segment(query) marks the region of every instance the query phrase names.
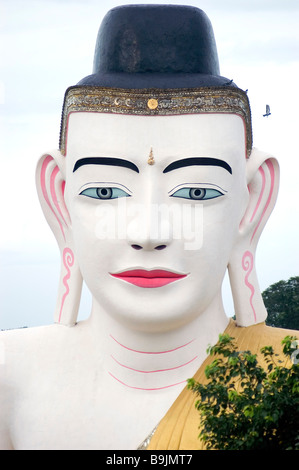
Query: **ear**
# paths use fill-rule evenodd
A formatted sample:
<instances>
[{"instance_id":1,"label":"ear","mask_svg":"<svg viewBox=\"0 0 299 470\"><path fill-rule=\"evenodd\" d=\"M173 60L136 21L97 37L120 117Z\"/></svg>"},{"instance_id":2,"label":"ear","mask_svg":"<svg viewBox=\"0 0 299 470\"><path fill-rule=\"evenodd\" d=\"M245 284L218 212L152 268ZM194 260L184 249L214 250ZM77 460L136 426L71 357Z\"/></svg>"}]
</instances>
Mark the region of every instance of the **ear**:
<instances>
[{"instance_id":1,"label":"ear","mask_svg":"<svg viewBox=\"0 0 299 470\"><path fill-rule=\"evenodd\" d=\"M61 270L57 302L54 317L55 322L67 325L71 325L76 324L80 301L82 286L82 278L80 270L74 254L71 221L64 197L65 181L65 159L60 152L55 150L55 151L43 155L38 162L36 173L36 182L37 190L41 206L46 219L50 226L56 238L61 254Z\"/></svg>"},{"instance_id":2,"label":"ear","mask_svg":"<svg viewBox=\"0 0 299 470\"><path fill-rule=\"evenodd\" d=\"M257 243L276 202L279 185L279 166L277 160L273 157L254 148L247 163L247 181L249 198L246 210L240 224L238 238L229 262L228 269L233 298L237 324L240 326L247 326L265 321L267 314L260 291L256 270L255 259Z\"/></svg>"}]
</instances>

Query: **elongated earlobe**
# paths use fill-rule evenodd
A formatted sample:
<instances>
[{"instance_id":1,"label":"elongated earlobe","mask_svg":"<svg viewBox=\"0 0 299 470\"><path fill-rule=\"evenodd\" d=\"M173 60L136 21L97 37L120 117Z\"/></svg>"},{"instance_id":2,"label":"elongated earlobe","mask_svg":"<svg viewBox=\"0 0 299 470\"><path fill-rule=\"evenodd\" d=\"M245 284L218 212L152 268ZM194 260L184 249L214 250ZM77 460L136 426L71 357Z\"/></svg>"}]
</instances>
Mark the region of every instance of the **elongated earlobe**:
<instances>
[{"instance_id":1,"label":"elongated earlobe","mask_svg":"<svg viewBox=\"0 0 299 470\"><path fill-rule=\"evenodd\" d=\"M240 326L247 326L265 321L267 314L263 301L257 277L255 259L257 243L276 202L279 184L279 167L276 159L255 149L254 149L247 165L247 176L249 196L249 202L245 213L239 228L239 237L229 262L228 269L233 298L237 324Z\"/></svg>"},{"instance_id":2,"label":"elongated earlobe","mask_svg":"<svg viewBox=\"0 0 299 470\"><path fill-rule=\"evenodd\" d=\"M80 302L82 286L82 276L74 254L72 232L71 221L64 198L65 180L63 174L64 157L57 150L41 157L38 163L36 173L36 184L40 203L47 221L49 224L56 238L61 254L61 271L59 284L58 295L54 317L55 322L66 325L73 325L76 323Z\"/></svg>"}]
</instances>

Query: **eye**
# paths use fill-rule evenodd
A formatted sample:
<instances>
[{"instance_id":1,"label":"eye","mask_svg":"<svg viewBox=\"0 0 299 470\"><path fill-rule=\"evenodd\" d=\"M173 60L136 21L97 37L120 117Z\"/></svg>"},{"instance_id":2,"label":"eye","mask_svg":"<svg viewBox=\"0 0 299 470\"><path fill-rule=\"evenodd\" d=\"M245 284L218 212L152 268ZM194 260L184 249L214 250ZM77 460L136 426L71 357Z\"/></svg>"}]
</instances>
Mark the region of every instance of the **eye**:
<instances>
[{"instance_id":1,"label":"eye","mask_svg":"<svg viewBox=\"0 0 299 470\"><path fill-rule=\"evenodd\" d=\"M196 200L206 200L213 199L218 197L223 196L223 193L215 189L207 188L192 188L188 187L190 188L183 188L178 190L171 195L173 197L183 198L187 199Z\"/></svg>"},{"instance_id":2,"label":"eye","mask_svg":"<svg viewBox=\"0 0 299 470\"><path fill-rule=\"evenodd\" d=\"M96 199L106 200L109 199L114 199L124 197L131 197L128 193L121 189L113 187L93 187L84 190L79 194L81 195L89 197Z\"/></svg>"}]
</instances>

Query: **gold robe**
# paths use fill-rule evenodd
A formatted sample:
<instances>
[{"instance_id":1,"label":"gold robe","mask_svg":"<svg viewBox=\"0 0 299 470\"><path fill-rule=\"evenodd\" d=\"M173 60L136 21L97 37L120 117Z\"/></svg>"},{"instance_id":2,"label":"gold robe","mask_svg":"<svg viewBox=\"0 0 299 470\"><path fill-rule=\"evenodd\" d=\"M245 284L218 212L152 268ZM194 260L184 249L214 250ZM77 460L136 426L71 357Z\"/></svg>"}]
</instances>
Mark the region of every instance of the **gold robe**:
<instances>
[{"instance_id":1,"label":"gold robe","mask_svg":"<svg viewBox=\"0 0 299 470\"><path fill-rule=\"evenodd\" d=\"M192 392L185 388L178 397L159 424L147 448L149 450L204 450L202 442L198 439L199 431L199 413L195 407L195 401L199 398ZM263 356L260 355L260 349L265 346L273 346L274 352L280 355L280 359L284 359L287 364L288 360L283 354L281 342L287 335L294 336L299 340L299 331L269 327L262 323L248 327L238 327L235 322L231 320L225 332L235 339L238 350L249 350L254 354L258 354L259 362L263 366ZM206 383L205 370L206 366L214 360L214 357L208 356L197 372L194 377L197 382Z\"/></svg>"}]
</instances>

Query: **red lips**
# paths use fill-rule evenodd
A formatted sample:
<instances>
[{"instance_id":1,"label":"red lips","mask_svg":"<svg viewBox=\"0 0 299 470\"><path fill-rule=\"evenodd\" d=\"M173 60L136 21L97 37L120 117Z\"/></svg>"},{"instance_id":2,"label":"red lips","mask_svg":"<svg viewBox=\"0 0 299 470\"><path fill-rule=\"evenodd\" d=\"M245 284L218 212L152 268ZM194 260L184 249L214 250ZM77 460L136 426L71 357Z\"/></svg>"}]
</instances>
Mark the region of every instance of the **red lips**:
<instances>
[{"instance_id":1,"label":"red lips","mask_svg":"<svg viewBox=\"0 0 299 470\"><path fill-rule=\"evenodd\" d=\"M134 270L130 270L124 271L120 273L114 274L110 274L116 278L121 279L136 286L146 288L152 288L161 287L180 279L186 277L186 274L180 274L165 270L151 270L138 269Z\"/></svg>"}]
</instances>

